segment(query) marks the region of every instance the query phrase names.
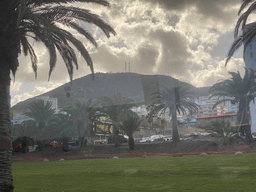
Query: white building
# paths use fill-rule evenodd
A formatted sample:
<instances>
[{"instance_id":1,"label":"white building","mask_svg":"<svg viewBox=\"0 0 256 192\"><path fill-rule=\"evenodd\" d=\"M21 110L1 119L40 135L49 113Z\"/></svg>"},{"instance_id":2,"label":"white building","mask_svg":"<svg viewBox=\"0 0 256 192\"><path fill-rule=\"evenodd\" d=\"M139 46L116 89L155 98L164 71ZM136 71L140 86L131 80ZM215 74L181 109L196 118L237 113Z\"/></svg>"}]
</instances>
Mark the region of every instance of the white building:
<instances>
[{"instance_id":1,"label":"white building","mask_svg":"<svg viewBox=\"0 0 256 192\"><path fill-rule=\"evenodd\" d=\"M41 99L43 99L45 103L47 102L51 102L52 106L51 108L57 110L58 110L58 98L51 98L48 96L41 96L36 98Z\"/></svg>"},{"instance_id":2,"label":"white building","mask_svg":"<svg viewBox=\"0 0 256 192\"><path fill-rule=\"evenodd\" d=\"M222 100L226 98L224 97L218 98L218 96L209 97L211 96L209 95L207 96L199 96L197 100L195 100L195 103L199 105L199 110L197 114L197 117L206 116L218 115L225 114L229 112L234 112L235 114L238 110L238 104L233 105L230 101L228 101L221 103L213 109L214 104L220 100Z\"/></svg>"},{"instance_id":3,"label":"white building","mask_svg":"<svg viewBox=\"0 0 256 192\"><path fill-rule=\"evenodd\" d=\"M246 68L250 68L254 70L256 70L256 38L254 37L249 44L245 47L244 48L244 56L245 64ZM250 104L251 121L252 119L251 125L251 129L252 133L255 132L256 132L256 103L255 105L252 101ZM244 32L248 31L252 27L256 28L256 22L254 23L250 23L252 24L245 25Z\"/></svg>"},{"instance_id":4,"label":"white building","mask_svg":"<svg viewBox=\"0 0 256 192\"><path fill-rule=\"evenodd\" d=\"M12 125L19 124L20 124L24 121L33 120L33 118L30 118L23 115L20 114L22 113L16 113L14 117L13 115L13 120L12 118L11 123Z\"/></svg>"},{"instance_id":5,"label":"white building","mask_svg":"<svg viewBox=\"0 0 256 192\"><path fill-rule=\"evenodd\" d=\"M144 116L145 117L148 113L147 109L145 105L144 105L137 107L133 107L131 110L136 113L141 117Z\"/></svg>"}]
</instances>

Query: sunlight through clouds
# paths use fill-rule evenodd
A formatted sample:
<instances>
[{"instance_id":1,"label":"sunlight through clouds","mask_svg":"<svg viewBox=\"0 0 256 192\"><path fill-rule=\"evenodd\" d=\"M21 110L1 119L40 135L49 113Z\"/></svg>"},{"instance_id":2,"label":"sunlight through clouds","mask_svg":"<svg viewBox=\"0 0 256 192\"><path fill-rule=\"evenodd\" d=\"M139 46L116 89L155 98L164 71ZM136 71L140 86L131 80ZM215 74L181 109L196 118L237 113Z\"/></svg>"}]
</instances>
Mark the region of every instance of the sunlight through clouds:
<instances>
[{"instance_id":1,"label":"sunlight through clouds","mask_svg":"<svg viewBox=\"0 0 256 192\"><path fill-rule=\"evenodd\" d=\"M188 82L198 87L205 86L210 86L220 79L225 79L229 78L228 71L239 71L243 73L244 62L242 58L242 47L237 56L230 61L227 67L224 68L225 58L233 40L233 30L238 17L237 12L240 4L240 0L227 1L225 0L216 1L208 0L191 0L187 1L173 0L168 1L164 0L110 0L111 8L99 6L91 3L87 4L74 4L89 10L93 13L98 14L108 23L114 28L117 34L108 38L104 36L102 31L96 27L83 23L78 23L87 29L95 37L98 44L97 48L73 30L74 36L83 42L91 55L94 65L95 72L124 72L124 62L130 63L131 71L142 74L160 74L172 76L182 81ZM20 64L16 76L16 81L12 88L12 103L16 103L30 96L41 94L57 86L52 85L60 85L69 81L68 73L62 59L58 54L57 63L50 80L50 87L46 86L48 82L49 60L49 55L45 48L40 43L32 42L38 55L39 64L38 69L38 76L36 80L30 62L30 58L26 58L21 54L19 58ZM74 70L74 79L90 74L91 72L87 64L77 51L79 70ZM34 90L23 91L19 88L25 84L34 86ZM227 36L224 41L220 40Z\"/></svg>"}]
</instances>

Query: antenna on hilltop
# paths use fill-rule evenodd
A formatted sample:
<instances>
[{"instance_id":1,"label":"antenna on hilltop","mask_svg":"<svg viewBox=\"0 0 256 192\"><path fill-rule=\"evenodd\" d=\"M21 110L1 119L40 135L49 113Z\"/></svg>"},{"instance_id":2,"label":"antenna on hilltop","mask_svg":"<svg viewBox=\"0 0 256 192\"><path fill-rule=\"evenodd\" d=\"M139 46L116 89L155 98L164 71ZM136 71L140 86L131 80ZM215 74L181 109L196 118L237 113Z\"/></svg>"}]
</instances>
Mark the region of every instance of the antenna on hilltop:
<instances>
[{"instance_id":1,"label":"antenna on hilltop","mask_svg":"<svg viewBox=\"0 0 256 192\"><path fill-rule=\"evenodd\" d=\"M126 72L126 60L125 62L125 74Z\"/></svg>"},{"instance_id":2,"label":"antenna on hilltop","mask_svg":"<svg viewBox=\"0 0 256 192\"><path fill-rule=\"evenodd\" d=\"M130 72L130 61L129 63L129 74Z\"/></svg>"}]
</instances>

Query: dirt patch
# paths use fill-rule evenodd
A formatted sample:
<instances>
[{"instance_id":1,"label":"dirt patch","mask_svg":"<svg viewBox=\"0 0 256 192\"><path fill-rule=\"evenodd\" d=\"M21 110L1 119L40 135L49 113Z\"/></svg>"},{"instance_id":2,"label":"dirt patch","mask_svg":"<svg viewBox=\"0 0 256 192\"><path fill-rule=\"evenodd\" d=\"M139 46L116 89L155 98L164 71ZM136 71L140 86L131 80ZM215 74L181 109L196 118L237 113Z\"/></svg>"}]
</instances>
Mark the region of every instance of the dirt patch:
<instances>
[{"instance_id":1,"label":"dirt patch","mask_svg":"<svg viewBox=\"0 0 256 192\"><path fill-rule=\"evenodd\" d=\"M55 160L62 158L67 159L90 158L110 158L115 155L121 157L130 157L141 156L144 154L151 156L157 156L165 154L166 155L199 154L203 152L212 153L232 153L236 151L241 150L244 152L248 151L252 152L256 152L256 146L249 147L245 145L234 144L232 145L221 145L213 141L181 141L177 143L169 142L164 143L144 144L137 144L134 151L130 150L127 144L123 144L119 147L114 147L114 145L103 145L87 146L85 149L81 150L78 148L71 148L69 152L63 152L61 147L49 148L44 151L37 152L23 153L13 153L13 161L40 161L45 158Z\"/></svg>"}]
</instances>

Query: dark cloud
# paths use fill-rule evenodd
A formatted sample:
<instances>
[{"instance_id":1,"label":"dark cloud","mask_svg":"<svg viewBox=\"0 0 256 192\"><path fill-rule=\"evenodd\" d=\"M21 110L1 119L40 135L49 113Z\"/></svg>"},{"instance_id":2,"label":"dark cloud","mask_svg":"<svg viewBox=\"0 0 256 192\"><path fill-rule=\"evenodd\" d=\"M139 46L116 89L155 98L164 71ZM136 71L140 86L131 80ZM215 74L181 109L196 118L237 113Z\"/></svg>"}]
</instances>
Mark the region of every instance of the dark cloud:
<instances>
[{"instance_id":1,"label":"dark cloud","mask_svg":"<svg viewBox=\"0 0 256 192\"><path fill-rule=\"evenodd\" d=\"M193 6L197 8L198 9L198 13L204 15L207 19L208 17L220 20L226 22L231 22L236 15L237 17L237 12L228 12L233 10L228 10L233 7L241 4L241 0L144 0L142 1L153 3L151 4L159 5L163 8L170 11L175 11L182 12L186 9Z\"/></svg>"}]
</instances>

